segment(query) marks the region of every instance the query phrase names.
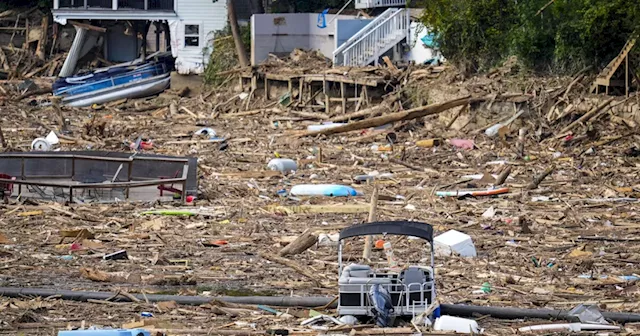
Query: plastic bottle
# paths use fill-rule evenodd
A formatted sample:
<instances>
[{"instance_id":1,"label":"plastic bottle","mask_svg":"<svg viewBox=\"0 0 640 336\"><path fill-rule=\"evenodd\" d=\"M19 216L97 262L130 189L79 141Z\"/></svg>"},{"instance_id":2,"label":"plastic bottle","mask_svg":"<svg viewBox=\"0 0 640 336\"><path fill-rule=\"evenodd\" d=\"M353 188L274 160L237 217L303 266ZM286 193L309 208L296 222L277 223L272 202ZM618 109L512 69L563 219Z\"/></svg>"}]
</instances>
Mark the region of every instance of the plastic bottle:
<instances>
[{"instance_id":1,"label":"plastic bottle","mask_svg":"<svg viewBox=\"0 0 640 336\"><path fill-rule=\"evenodd\" d=\"M267 168L275 171L279 171L285 174L289 173L289 172L297 170L297 166L296 162L290 159L286 159L278 158L277 159L273 159L268 162Z\"/></svg>"},{"instance_id":2,"label":"plastic bottle","mask_svg":"<svg viewBox=\"0 0 640 336\"><path fill-rule=\"evenodd\" d=\"M330 128L338 127L346 124L342 123L335 123L331 122L330 123L311 125L310 124L307 128L308 131L318 131Z\"/></svg>"},{"instance_id":3,"label":"plastic bottle","mask_svg":"<svg viewBox=\"0 0 640 336\"><path fill-rule=\"evenodd\" d=\"M336 197L353 196L357 196L358 192L351 187L333 184L304 184L294 186L291 190L291 195L302 196L332 196Z\"/></svg>"},{"instance_id":4,"label":"plastic bottle","mask_svg":"<svg viewBox=\"0 0 640 336\"><path fill-rule=\"evenodd\" d=\"M398 263L394 256L394 254L392 246L390 242L385 242L383 245L384 250L387 257L387 260L389 265L392 270L398 269Z\"/></svg>"}]
</instances>

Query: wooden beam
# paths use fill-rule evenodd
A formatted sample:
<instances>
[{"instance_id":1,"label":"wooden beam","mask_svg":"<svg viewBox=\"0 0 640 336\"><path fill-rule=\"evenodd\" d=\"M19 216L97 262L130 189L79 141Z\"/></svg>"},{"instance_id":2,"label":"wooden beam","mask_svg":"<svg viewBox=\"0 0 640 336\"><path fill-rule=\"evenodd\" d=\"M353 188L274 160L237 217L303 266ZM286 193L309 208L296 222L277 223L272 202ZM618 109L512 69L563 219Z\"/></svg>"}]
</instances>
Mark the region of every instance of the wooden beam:
<instances>
[{"instance_id":1,"label":"wooden beam","mask_svg":"<svg viewBox=\"0 0 640 336\"><path fill-rule=\"evenodd\" d=\"M70 20L67 22L73 25L73 26L102 33L106 33L107 29L105 28L95 26L88 24L75 21L71 20Z\"/></svg>"}]
</instances>

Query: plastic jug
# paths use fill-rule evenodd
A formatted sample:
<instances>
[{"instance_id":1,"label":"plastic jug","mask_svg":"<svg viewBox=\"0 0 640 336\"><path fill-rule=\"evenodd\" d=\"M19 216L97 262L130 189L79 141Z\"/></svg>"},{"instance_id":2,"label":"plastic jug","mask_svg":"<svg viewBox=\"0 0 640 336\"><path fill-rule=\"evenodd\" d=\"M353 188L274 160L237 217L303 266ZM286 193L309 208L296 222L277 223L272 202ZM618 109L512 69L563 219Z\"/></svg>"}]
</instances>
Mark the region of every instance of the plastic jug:
<instances>
[{"instance_id":1,"label":"plastic jug","mask_svg":"<svg viewBox=\"0 0 640 336\"><path fill-rule=\"evenodd\" d=\"M286 159L278 158L277 159L273 159L268 162L267 168L275 171L279 171L285 174L289 173L289 172L297 170L297 165L295 161L290 159Z\"/></svg>"}]
</instances>

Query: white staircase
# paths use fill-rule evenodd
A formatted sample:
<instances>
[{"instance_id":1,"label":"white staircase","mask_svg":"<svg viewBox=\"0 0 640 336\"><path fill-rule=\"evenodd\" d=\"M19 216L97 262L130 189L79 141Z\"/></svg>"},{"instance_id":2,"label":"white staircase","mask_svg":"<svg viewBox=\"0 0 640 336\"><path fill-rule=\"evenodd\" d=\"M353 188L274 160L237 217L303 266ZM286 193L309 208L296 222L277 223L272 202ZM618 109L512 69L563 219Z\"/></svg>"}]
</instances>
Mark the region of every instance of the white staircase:
<instances>
[{"instance_id":1,"label":"white staircase","mask_svg":"<svg viewBox=\"0 0 640 336\"><path fill-rule=\"evenodd\" d=\"M377 65L380 57L385 53L405 39L409 42L410 35L409 31L410 23L409 11L403 8L389 8L334 51L333 56L334 66L364 66L373 63ZM384 1L382 0L371 0L374 1Z\"/></svg>"},{"instance_id":2,"label":"white staircase","mask_svg":"<svg viewBox=\"0 0 640 336\"><path fill-rule=\"evenodd\" d=\"M356 0L355 5L355 9L362 9L382 7L395 7L402 6L402 7L406 6L406 0Z\"/></svg>"}]
</instances>

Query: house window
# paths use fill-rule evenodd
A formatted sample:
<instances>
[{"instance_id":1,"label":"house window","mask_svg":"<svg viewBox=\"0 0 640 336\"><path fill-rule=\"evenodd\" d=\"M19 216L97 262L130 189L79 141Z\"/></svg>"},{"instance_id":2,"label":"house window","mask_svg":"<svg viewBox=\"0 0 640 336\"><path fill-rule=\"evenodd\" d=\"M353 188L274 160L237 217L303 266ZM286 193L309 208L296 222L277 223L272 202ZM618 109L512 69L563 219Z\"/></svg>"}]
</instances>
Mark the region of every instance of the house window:
<instances>
[{"instance_id":1,"label":"house window","mask_svg":"<svg viewBox=\"0 0 640 336\"><path fill-rule=\"evenodd\" d=\"M199 47L200 45L200 34L199 30L200 26L196 24L186 24L185 27L185 40L184 42L186 47Z\"/></svg>"}]
</instances>

